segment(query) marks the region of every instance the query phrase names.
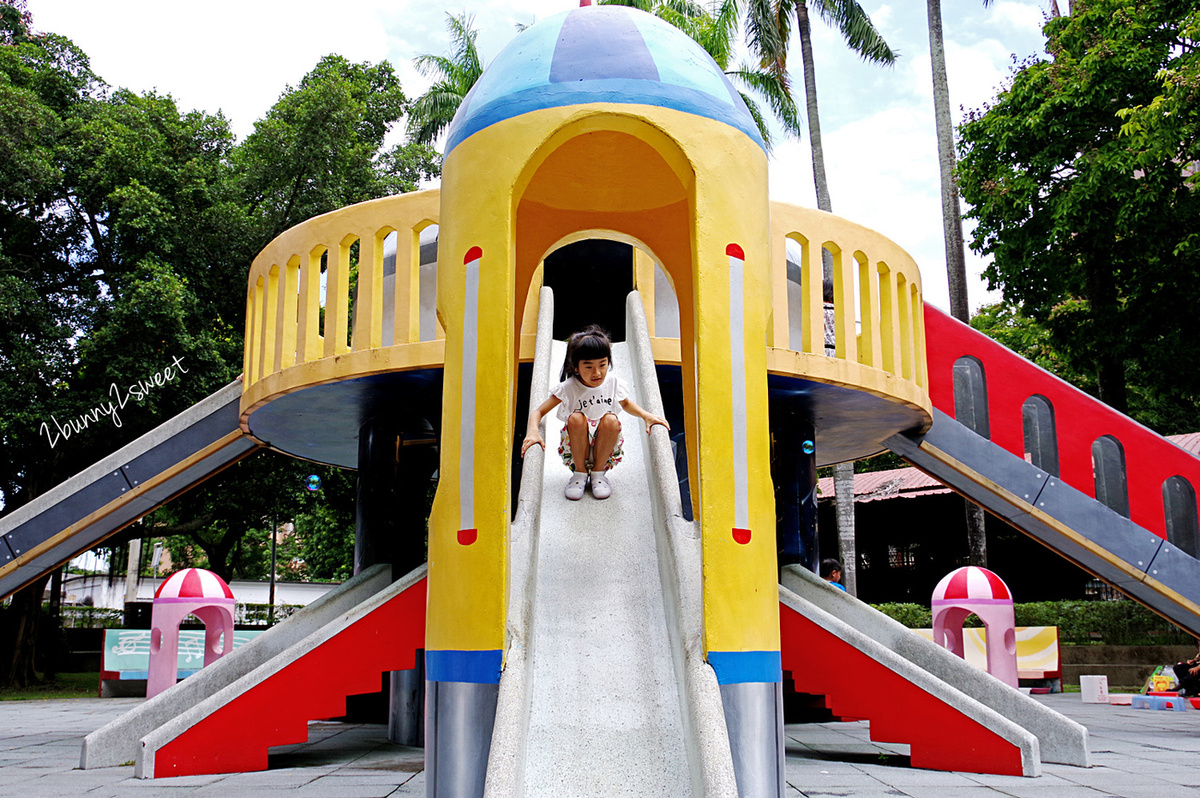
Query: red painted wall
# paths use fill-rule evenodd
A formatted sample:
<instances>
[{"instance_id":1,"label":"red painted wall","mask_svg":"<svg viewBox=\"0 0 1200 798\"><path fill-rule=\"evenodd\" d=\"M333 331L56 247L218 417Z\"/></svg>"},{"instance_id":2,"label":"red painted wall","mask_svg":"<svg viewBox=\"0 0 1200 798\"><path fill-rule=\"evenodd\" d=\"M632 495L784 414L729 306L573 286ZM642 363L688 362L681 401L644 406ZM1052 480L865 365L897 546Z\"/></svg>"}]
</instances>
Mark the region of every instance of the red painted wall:
<instances>
[{"instance_id":1,"label":"red painted wall","mask_svg":"<svg viewBox=\"0 0 1200 798\"><path fill-rule=\"evenodd\" d=\"M1164 480L1180 474L1200 493L1200 460L1141 425L936 308L924 304L930 396L934 407L954 417L953 365L959 358L970 355L982 363L986 378L991 441L1022 458L1025 453L1022 406L1031 395L1040 394L1053 404L1061 480L1094 498L1095 490L1091 449L1093 441L1106 434L1118 439L1124 449L1131 521L1166 538L1162 488Z\"/></svg>"}]
</instances>

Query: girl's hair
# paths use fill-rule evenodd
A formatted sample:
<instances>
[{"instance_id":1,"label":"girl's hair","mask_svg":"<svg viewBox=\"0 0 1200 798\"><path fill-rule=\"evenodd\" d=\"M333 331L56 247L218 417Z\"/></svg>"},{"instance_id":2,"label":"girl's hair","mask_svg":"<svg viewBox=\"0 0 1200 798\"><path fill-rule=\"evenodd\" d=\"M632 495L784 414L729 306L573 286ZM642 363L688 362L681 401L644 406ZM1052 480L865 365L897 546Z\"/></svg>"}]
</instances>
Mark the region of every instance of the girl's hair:
<instances>
[{"instance_id":1,"label":"girl's hair","mask_svg":"<svg viewBox=\"0 0 1200 798\"><path fill-rule=\"evenodd\" d=\"M595 360L607 358L611 367L612 361L610 336L600 327L593 324L571 335L567 340L567 348L566 355L560 376L560 381L565 380L569 377L578 378L578 364L584 360Z\"/></svg>"}]
</instances>

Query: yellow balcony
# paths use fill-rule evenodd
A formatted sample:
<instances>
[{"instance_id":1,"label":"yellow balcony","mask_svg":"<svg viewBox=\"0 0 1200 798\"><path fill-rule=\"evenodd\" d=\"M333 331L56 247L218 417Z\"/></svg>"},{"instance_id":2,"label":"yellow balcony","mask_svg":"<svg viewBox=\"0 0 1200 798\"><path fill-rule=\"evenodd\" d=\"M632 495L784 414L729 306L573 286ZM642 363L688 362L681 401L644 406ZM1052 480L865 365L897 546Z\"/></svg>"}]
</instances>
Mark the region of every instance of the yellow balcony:
<instances>
[{"instance_id":1,"label":"yellow balcony","mask_svg":"<svg viewBox=\"0 0 1200 798\"><path fill-rule=\"evenodd\" d=\"M421 258L421 233L439 222L438 189L375 200L316 217L281 234L260 253L251 267L247 296L242 427L278 449L300 457L355 468L357 429L376 412L418 416L437 427L445 337L436 315L436 264ZM771 400L800 402L816 425L819 464L866 456L881 450L881 441L900 430L928 427L931 412L928 398L920 273L909 255L880 234L836 216L772 202L772 321L766 345ZM656 360L662 366L679 366L678 310L669 280L650 254L636 249L633 279L646 304ZM535 278L521 325L520 360L532 360L540 279ZM822 252L832 264L832 303L823 301ZM395 248L394 267L384 253Z\"/></svg>"}]
</instances>

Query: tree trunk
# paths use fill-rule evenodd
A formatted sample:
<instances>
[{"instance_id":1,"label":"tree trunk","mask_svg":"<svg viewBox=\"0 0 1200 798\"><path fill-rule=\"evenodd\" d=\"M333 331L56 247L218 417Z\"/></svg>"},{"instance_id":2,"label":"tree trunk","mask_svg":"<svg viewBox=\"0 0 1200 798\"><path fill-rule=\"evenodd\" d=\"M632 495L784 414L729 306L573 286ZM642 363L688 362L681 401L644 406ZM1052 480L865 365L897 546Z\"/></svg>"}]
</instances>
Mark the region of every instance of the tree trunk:
<instances>
[{"instance_id":1,"label":"tree trunk","mask_svg":"<svg viewBox=\"0 0 1200 798\"><path fill-rule=\"evenodd\" d=\"M964 247L958 189L954 174L955 165L954 136L950 107L940 8L940 0L927 0L927 7L933 86L933 93L939 160L944 235L951 315L965 323L969 323L970 317L966 276Z\"/></svg>"},{"instance_id":2,"label":"tree trunk","mask_svg":"<svg viewBox=\"0 0 1200 798\"><path fill-rule=\"evenodd\" d=\"M811 149L814 180L818 209L828 212L832 210L823 157L823 148L820 128L815 77L815 64L812 50L810 21L806 4L801 1L797 7L797 28L800 39L806 100L806 111Z\"/></svg>"},{"instance_id":3,"label":"tree trunk","mask_svg":"<svg viewBox=\"0 0 1200 798\"><path fill-rule=\"evenodd\" d=\"M34 667L39 624L41 616L42 599L49 576L45 575L13 595L8 611L12 629L11 646L11 657L3 672L2 684L6 687L21 688L36 684L39 680Z\"/></svg>"},{"instance_id":4,"label":"tree trunk","mask_svg":"<svg viewBox=\"0 0 1200 798\"><path fill-rule=\"evenodd\" d=\"M1085 258L1085 288L1090 306L1090 316L1094 331L1091 349L1095 353L1099 399L1114 409L1123 413L1127 412L1127 398L1124 350L1125 342L1129 340L1129 334L1122 320L1117 287L1113 276L1114 264L1095 258ZM1098 245L1092 251L1100 250Z\"/></svg>"},{"instance_id":5,"label":"tree trunk","mask_svg":"<svg viewBox=\"0 0 1200 798\"><path fill-rule=\"evenodd\" d=\"M987 546L985 530L985 523L986 515L984 510L969 499L964 499L966 511L967 531L969 550L969 564L985 568L987 567Z\"/></svg>"},{"instance_id":6,"label":"tree trunk","mask_svg":"<svg viewBox=\"0 0 1200 798\"><path fill-rule=\"evenodd\" d=\"M835 502L840 559L842 563L843 584L849 594L856 595L856 534L854 492L854 473L853 462L836 464L834 473L835 487Z\"/></svg>"}]
</instances>

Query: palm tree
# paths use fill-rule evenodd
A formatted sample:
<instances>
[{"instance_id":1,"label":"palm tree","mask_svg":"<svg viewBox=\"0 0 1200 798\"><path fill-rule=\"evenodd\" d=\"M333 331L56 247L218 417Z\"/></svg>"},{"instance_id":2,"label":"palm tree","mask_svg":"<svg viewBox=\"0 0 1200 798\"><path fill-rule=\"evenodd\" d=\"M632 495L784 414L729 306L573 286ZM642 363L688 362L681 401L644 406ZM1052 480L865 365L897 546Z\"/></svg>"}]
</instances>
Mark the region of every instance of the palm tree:
<instances>
[{"instance_id":1,"label":"palm tree","mask_svg":"<svg viewBox=\"0 0 1200 798\"><path fill-rule=\"evenodd\" d=\"M793 17L800 40L807 117L818 209L831 212L831 202L826 178L819 118L809 7L806 0L749 0L747 12L746 29L751 46L770 70L786 80L787 72L787 49ZM874 25L865 11L855 0L815 0L813 7L819 17L839 31L848 47L868 62L889 65L894 63L896 56Z\"/></svg>"},{"instance_id":2,"label":"palm tree","mask_svg":"<svg viewBox=\"0 0 1200 798\"><path fill-rule=\"evenodd\" d=\"M965 255L958 187L954 174L956 163L946 68L940 5L940 0L927 0L927 11L932 69L933 93L939 162L947 275L951 309L951 315L965 323L969 323L970 313L966 278ZM964 499L966 515L969 558L971 564L983 567L987 565L987 558L984 511L968 499ZM1057 17L1057 5L1052 1L1052 13ZM981 0L984 6L990 5L991 0Z\"/></svg>"},{"instance_id":3,"label":"palm tree","mask_svg":"<svg viewBox=\"0 0 1200 798\"><path fill-rule=\"evenodd\" d=\"M946 68L940 7L940 0L927 0L927 10L932 70L934 107L938 149L947 273L952 315L966 324L970 316L966 280L965 259L958 189L954 175L956 163ZM983 0L983 5L988 5L991 0Z\"/></svg>"},{"instance_id":4,"label":"palm tree","mask_svg":"<svg viewBox=\"0 0 1200 798\"><path fill-rule=\"evenodd\" d=\"M766 117L754 97L763 100L784 129L785 134L800 135L801 122L785 76L770 69L752 66L744 62L731 69L730 63L734 55L739 8L739 0L722 0L708 7L692 0L600 0L600 5L618 5L636 8L656 16L680 30L694 40L710 55L727 77L743 87L739 92L756 124L764 142L770 150L774 142Z\"/></svg>"},{"instance_id":5,"label":"palm tree","mask_svg":"<svg viewBox=\"0 0 1200 798\"><path fill-rule=\"evenodd\" d=\"M414 101L409 111L408 131L411 141L431 144L450 123L462 102L484 70L476 46L477 31L473 27L473 18L465 13L456 16L447 12L447 26L450 33L452 49L448 55L436 56L427 53L414 58L414 64L420 73L436 80L429 90Z\"/></svg>"},{"instance_id":6,"label":"palm tree","mask_svg":"<svg viewBox=\"0 0 1200 798\"><path fill-rule=\"evenodd\" d=\"M832 208L825 168L818 106L809 9L806 0L749 0L746 21L747 36L752 47L772 73L786 80L788 43L793 18L800 41L807 116L814 180L818 209L831 213ZM818 16L839 31L848 47L868 62L889 65L894 63L896 56L856 0L815 0L814 8ZM835 465L836 518L847 590L853 594L856 590L856 570L853 462ZM832 278L832 261L829 253L823 251L823 271L828 279Z\"/></svg>"}]
</instances>

